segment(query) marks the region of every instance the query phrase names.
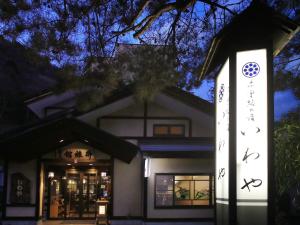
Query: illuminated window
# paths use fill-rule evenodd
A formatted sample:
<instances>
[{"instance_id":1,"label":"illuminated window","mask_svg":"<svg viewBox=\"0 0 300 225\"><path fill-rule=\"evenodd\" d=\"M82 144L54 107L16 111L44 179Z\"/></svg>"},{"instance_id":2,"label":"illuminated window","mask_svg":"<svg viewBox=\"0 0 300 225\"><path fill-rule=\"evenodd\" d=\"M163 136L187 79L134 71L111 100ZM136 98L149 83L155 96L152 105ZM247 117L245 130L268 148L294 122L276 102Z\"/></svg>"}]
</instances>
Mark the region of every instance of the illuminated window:
<instances>
[{"instance_id":1,"label":"illuminated window","mask_svg":"<svg viewBox=\"0 0 300 225\"><path fill-rule=\"evenodd\" d=\"M162 174L156 174L155 199L155 208L180 208L185 207L189 208L198 207L207 207L212 206L214 201L213 196L214 189L213 188L213 176L205 174L206 175L190 175Z\"/></svg>"},{"instance_id":2,"label":"illuminated window","mask_svg":"<svg viewBox=\"0 0 300 225\"><path fill-rule=\"evenodd\" d=\"M168 125L159 124L155 124L153 127L153 136L185 136L185 126L181 124L179 125L168 124Z\"/></svg>"}]
</instances>

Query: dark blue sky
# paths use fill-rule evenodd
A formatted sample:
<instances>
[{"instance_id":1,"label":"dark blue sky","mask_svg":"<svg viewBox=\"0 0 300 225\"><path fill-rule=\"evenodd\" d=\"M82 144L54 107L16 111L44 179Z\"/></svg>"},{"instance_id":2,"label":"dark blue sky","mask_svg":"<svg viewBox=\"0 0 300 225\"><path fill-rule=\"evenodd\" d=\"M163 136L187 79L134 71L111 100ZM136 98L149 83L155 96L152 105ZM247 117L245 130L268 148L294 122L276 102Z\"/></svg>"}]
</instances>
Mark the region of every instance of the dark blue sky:
<instances>
[{"instance_id":1,"label":"dark blue sky","mask_svg":"<svg viewBox=\"0 0 300 225\"><path fill-rule=\"evenodd\" d=\"M274 96L274 111L275 113L274 118L276 120L280 120L281 116L290 111L294 109L299 105L300 105L300 101L296 99L292 92L293 91L288 90L286 91L276 92ZM202 98L207 100L211 100L211 96L209 94L209 89L214 86L214 82L210 82L204 81L201 87L193 91L194 94L201 97ZM138 44L140 40L133 38L133 32L130 32L125 35L121 37L120 38L119 42L124 43L131 43ZM202 4L198 4L196 8L196 10L199 14L203 14L204 5ZM25 35L21 37L19 41L24 42L26 42L28 38L29 37ZM75 36L78 40L82 41L80 37L80 33Z\"/></svg>"},{"instance_id":2,"label":"dark blue sky","mask_svg":"<svg viewBox=\"0 0 300 225\"><path fill-rule=\"evenodd\" d=\"M275 91L274 98L274 120L278 121L284 114L296 108L296 107L300 105L300 101L296 99L291 90L276 92ZM214 87L214 82L203 81L201 87L192 91L194 94L202 98L210 101L211 97L209 93L210 88ZM130 43L134 43L138 44L140 42L132 37L132 36L133 32L129 33L120 39L124 42ZM200 14L204 13L203 12L204 6L203 4L198 4L196 10Z\"/></svg>"}]
</instances>

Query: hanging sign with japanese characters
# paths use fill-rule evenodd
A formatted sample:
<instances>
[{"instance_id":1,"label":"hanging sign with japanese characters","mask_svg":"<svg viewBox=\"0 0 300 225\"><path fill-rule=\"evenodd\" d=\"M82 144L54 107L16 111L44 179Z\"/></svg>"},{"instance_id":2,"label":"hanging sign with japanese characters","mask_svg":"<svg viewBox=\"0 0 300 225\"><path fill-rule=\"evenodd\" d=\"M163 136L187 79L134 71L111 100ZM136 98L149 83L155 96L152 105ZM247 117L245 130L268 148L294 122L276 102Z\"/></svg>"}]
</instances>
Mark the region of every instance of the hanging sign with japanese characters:
<instances>
[{"instance_id":1,"label":"hanging sign with japanese characters","mask_svg":"<svg viewBox=\"0 0 300 225\"><path fill-rule=\"evenodd\" d=\"M94 151L90 149L87 149L79 147L78 148L72 147L74 148L67 148L60 151L60 158L66 161L75 162L75 163L80 162L94 162L95 160L95 158Z\"/></svg>"},{"instance_id":2,"label":"hanging sign with japanese characters","mask_svg":"<svg viewBox=\"0 0 300 225\"><path fill-rule=\"evenodd\" d=\"M237 205L267 205L268 191L268 121L267 80L267 53L266 49L258 49L260 50L243 51L237 53L236 72L236 137L237 185Z\"/></svg>"},{"instance_id":3,"label":"hanging sign with japanese characters","mask_svg":"<svg viewBox=\"0 0 300 225\"><path fill-rule=\"evenodd\" d=\"M229 167L229 58L223 66L217 78L216 83L215 102L216 100L216 144L215 142L216 150L216 170L215 174L216 182L216 202L220 204L228 204L229 179L229 175L228 171Z\"/></svg>"},{"instance_id":4,"label":"hanging sign with japanese characters","mask_svg":"<svg viewBox=\"0 0 300 225\"><path fill-rule=\"evenodd\" d=\"M29 179L21 173L13 173L15 174L11 174L11 179L10 198L10 203L13 204L30 204L31 188L31 183Z\"/></svg>"}]
</instances>

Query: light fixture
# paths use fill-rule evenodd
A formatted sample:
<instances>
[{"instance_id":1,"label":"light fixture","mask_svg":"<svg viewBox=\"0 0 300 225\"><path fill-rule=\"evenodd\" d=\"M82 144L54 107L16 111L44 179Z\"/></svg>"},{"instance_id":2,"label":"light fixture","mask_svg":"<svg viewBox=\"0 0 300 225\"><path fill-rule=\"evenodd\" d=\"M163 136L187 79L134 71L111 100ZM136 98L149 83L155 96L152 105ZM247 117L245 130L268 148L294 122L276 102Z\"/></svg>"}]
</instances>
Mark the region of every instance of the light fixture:
<instances>
[{"instance_id":1,"label":"light fixture","mask_svg":"<svg viewBox=\"0 0 300 225\"><path fill-rule=\"evenodd\" d=\"M48 178L50 178L50 179L54 178L54 174L55 176L54 172L48 172Z\"/></svg>"},{"instance_id":2,"label":"light fixture","mask_svg":"<svg viewBox=\"0 0 300 225\"><path fill-rule=\"evenodd\" d=\"M88 143L89 141L86 139L84 139L84 142Z\"/></svg>"},{"instance_id":3,"label":"light fixture","mask_svg":"<svg viewBox=\"0 0 300 225\"><path fill-rule=\"evenodd\" d=\"M107 173L105 172L101 172L101 177L106 177Z\"/></svg>"},{"instance_id":4,"label":"light fixture","mask_svg":"<svg viewBox=\"0 0 300 225\"><path fill-rule=\"evenodd\" d=\"M151 175L150 168L150 159L148 156L146 159L145 157L144 170L144 177L146 178L150 176Z\"/></svg>"},{"instance_id":5,"label":"light fixture","mask_svg":"<svg viewBox=\"0 0 300 225\"><path fill-rule=\"evenodd\" d=\"M60 143L64 142L64 139L60 139L62 140L59 140L59 144Z\"/></svg>"},{"instance_id":6,"label":"light fixture","mask_svg":"<svg viewBox=\"0 0 300 225\"><path fill-rule=\"evenodd\" d=\"M71 166L71 164L69 163L67 163L67 166Z\"/></svg>"},{"instance_id":7,"label":"light fixture","mask_svg":"<svg viewBox=\"0 0 300 225\"><path fill-rule=\"evenodd\" d=\"M62 179L65 180L67 179L66 176L63 176Z\"/></svg>"},{"instance_id":8,"label":"light fixture","mask_svg":"<svg viewBox=\"0 0 300 225\"><path fill-rule=\"evenodd\" d=\"M88 165L93 166L93 164L91 163Z\"/></svg>"}]
</instances>

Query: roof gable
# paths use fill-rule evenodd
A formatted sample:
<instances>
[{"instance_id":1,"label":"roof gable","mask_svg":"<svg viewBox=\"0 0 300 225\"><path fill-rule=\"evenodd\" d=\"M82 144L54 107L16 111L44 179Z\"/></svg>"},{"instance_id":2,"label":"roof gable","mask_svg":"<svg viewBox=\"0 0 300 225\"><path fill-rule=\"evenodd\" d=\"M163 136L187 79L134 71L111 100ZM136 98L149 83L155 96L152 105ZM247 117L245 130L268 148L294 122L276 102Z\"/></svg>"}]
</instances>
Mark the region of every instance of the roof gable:
<instances>
[{"instance_id":1,"label":"roof gable","mask_svg":"<svg viewBox=\"0 0 300 225\"><path fill-rule=\"evenodd\" d=\"M174 102L179 103L175 105L185 108L178 111L178 114L182 113L191 115L199 112L203 114L208 117L214 117L214 105L211 103L201 98L190 93L175 87L171 87L166 89L157 95L153 100L153 102L158 104L164 107L169 110L177 112L178 108L177 109L173 108L174 104L170 103L171 104L165 104L166 98L162 102L162 96L166 96ZM110 101L107 101L102 105L90 110L90 111L79 114L77 114L78 118L83 119L92 115L103 116L110 114L129 106L134 104L135 100L131 89L126 88L123 93L119 92L116 96L112 96ZM186 112L190 110L190 113Z\"/></svg>"},{"instance_id":2,"label":"roof gable","mask_svg":"<svg viewBox=\"0 0 300 225\"><path fill-rule=\"evenodd\" d=\"M0 149L3 149L1 153L3 157L18 160L29 160L37 157L76 141L82 142L91 146L125 162L129 163L137 153L139 149L136 145L120 139L106 132L91 126L79 120L64 118L46 123L45 122L13 136L12 135L1 142L0 143Z\"/></svg>"},{"instance_id":3,"label":"roof gable","mask_svg":"<svg viewBox=\"0 0 300 225\"><path fill-rule=\"evenodd\" d=\"M75 109L75 105L70 106L70 102L76 103L74 100L75 96L73 92L65 93L59 96L53 94L29 103L29 107L41 118L60 114L70 113L74 116L83 121L89 121L90 118L109 115L136 104L136 101L133 92L132 86L127 86L118 90L117 90L110 96L105 99L103 103L85 112L80 112ZM152 102L162 106L166 109L175 113L192 118L202 117L212 119L214 115L214 109L213 104L197 96L176 87L169 87L157 94ZM47 112L51 112L48 115Z\"/></svg>"}]
</instances>

